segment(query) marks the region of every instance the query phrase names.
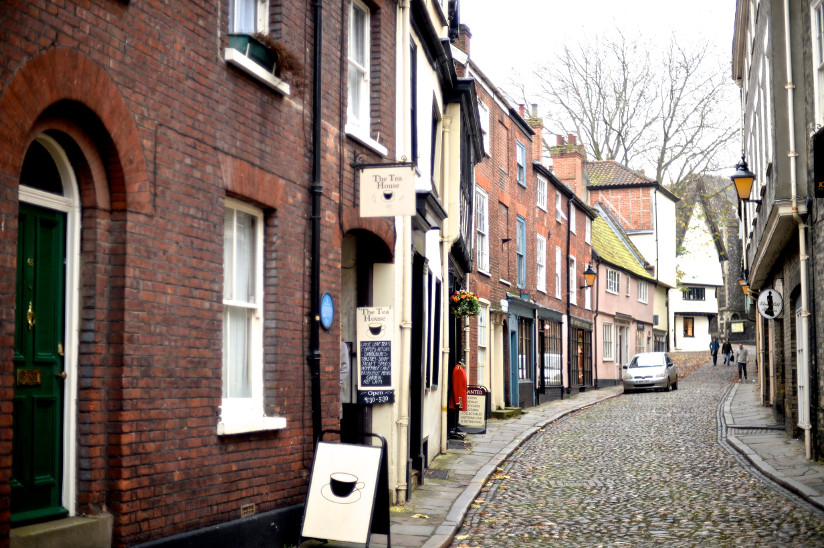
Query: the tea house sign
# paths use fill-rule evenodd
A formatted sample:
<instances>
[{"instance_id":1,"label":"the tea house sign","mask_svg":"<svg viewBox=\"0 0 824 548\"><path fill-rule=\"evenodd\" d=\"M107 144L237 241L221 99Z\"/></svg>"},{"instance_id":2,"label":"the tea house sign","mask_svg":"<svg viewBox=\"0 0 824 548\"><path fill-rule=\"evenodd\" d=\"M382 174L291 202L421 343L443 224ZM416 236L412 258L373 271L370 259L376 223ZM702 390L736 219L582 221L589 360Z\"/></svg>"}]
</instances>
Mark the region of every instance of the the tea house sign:
<instances>
[{"instance_id":1,"label":"the tea house sign","mask_svg":"<svg viewBox=\"0 0 824 548\"><path fill-rule=\"evenodd\" d=\"M369 217L415 216L416 204L415 177L414 164L406 163L399 164L359 165L360 175L359 183L360 191L360 217Z\"/></svg>"}]
</instances>

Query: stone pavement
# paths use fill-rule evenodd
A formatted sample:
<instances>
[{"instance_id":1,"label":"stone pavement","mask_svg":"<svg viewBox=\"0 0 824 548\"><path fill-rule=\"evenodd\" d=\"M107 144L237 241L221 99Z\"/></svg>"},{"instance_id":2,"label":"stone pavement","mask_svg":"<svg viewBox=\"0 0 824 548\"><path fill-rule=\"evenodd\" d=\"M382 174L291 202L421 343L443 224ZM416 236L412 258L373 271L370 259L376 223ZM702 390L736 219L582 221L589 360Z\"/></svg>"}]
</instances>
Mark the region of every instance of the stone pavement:
<instances>
[{"instance_id":1,"label":"stone pavement","mask_svg":"<svg viewBox=\"0 0 824 548\"><path fill-rule=\"evenodd\" d=\"M724 421L727 428L727 442L746 458L768 478L817 507L824 510L824 462L806 460L803 435L797 439L790 438L773 417L771 408L760 405L758 384L753 383L734 383L723 404Z\"/></svg>"},{"instance_id":2,"label":"stone pavement","mask_svg":"<svg viewBox=\"0 0 824 548\"><path fill-rule=\"evenodd\" d=\"M562 400L551 401L528 409L519 417L503 420L489 420L486 434L467 434L467 443L450 442L451 447L431 462L423 484L414 490L412 497L404 506L391 508L391 542L392 546L433 548L449 546L473 502L479 495L485 483L496 470L524 441L550 423L572 412L622 394L620 385L568 395ZM766 476L816 507L824 509L824 463L806 460L803 441L789 438L773 419L771 409L760 406L757 384L734 383L723 401L723 417L726 424L728 442ZM386 546L386 535L372 535L371 546Z\"/></svg>"}]
</instances>

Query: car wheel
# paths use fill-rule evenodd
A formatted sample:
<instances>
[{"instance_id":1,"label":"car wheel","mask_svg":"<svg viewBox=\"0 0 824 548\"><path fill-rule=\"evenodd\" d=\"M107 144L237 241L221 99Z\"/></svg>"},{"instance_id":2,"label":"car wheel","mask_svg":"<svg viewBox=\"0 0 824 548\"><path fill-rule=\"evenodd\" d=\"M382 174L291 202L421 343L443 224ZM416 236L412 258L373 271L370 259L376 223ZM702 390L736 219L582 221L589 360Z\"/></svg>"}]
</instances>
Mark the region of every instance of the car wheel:
<instances>
[{"instance_id":1,"label":"car wheel","mask_svg":"<svg viewBox=\"0 0 824 548\"><path fill-rule=\"evenodd\" d=\"M672 386L673 391L678 389L678 380L676 376L676 380L675 382Z\"/></svg>"},{"instance_id":2,"label":"car wheel","mask_svg":"<svg viewBox=\"0 0 824 548\"><path fill-rule=\"evenodd\" d=\"M664 389L665 392L670 392L671 388L671 384L669 378L667 378L667 383L665 388Z\"/></svg>"}]
</instances>

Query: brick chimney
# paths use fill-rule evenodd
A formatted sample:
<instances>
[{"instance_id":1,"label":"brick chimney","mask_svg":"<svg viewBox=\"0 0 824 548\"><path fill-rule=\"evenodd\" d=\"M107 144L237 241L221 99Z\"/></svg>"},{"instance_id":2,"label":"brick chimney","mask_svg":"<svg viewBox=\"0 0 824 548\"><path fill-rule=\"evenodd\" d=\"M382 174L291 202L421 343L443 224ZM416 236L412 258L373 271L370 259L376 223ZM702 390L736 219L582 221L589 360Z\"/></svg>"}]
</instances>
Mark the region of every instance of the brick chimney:
<instances>
[{"instance_id":1,"label":"brick chimney","mask_svg":"<svg viewBox=\"0 0 824 548\"><path fill-rule=\"evenodd\" d=\"M585 199L585 190L583 187L583 164L586 158L583 146L577 144L577 140L576 136L568 133L566 142L563 136L556 135L556 146L550 147L550 151L553 161L553 173L560 180L572 188L576 195Z\"/></svg>"},{"instance_id":2,"label":"brick chimney","mask_svg":"<svg viewBox=\"0 0 824 548\"><path fill-rule=\"evenodd\" d=\"M531 106L532 107L531 114L527 120L528 125L532 128L535 133L532 143L532 159L539 162L546 167L544 160L544 154L543 137L542 133L543 129L543 120L538 115L538 105L533 103Z\"/></svg>"},{"instance_id":3,"label":"brick chimney","mask_svg":"<svg viewBox=\"0 0 824 548\"><path fill-rule=\"evenodd\" d=\"M468 55L469 57L470 53L470 42L472 34L471 33L469 27L460 23L458 35L453 44Z\"/></svg>"}]
</instances>

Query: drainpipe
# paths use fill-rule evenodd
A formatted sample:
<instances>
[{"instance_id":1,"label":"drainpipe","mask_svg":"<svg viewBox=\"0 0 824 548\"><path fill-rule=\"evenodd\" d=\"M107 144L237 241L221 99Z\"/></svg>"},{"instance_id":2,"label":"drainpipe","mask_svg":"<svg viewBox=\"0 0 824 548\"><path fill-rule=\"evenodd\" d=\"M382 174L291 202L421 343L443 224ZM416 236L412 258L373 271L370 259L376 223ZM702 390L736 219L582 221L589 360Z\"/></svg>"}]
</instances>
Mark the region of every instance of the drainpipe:
<instances>
[{"instance_id":1,"label":"drainpipe","mask_svg":"<svg viewBox=\"0 0 824 548\"><path fill-rule=\"evenodd\" d=\"M441 295L442 299L441 310L442 319L441 324L441 337L442 345L440 365L441 369L441 384L443 388L441 392L441 436L440 445L444 450L447 446L448 424L448 376L451 372L449 361L450 350L449 339L449 287L448 283L449 253L454 240L449 234L450 220L448 214L442 222L441 250L442 256L441 260L443 281ZM442 121L442 175L443 199L447 201L447 206L450 198L450 156L446 153L449 149L448 143L450 139L450 128L452 120L451 115L444 114Z\"/></svg>"},{"instance_id":2,"label":"drainpipe","mask_svg":"<svg viewBox=\"0 0 824 548\"><path fill-rule=\"evenodd\" d=\"M595 380L594 385L596 389L598 386L598 363L596 358L598 346L597 339L597 334L598 328L597 321L599 314L599 298L600 276L598 275L600 267L600 262L596 260L596 265L595 269L596 273L594 290L595 298L590 300L594 308L593 329L592 342L591 355L593 362ZM603 353L601 362L603 364Z\"/></svg>"},{"instance_id":3,"label":"drainpipe","mask_svg":"<svg viewBox=\"0 0 824 548\"><path fill-rule=\"evenodd\" d=\"M789 0L784 0L784 27L787 80L788 119L789 129L789 147L788 156L790 160L790 174L793 216L798 226L799 252L800 269L802 338L801 346L803 350L798 369L799 427L803 429L805 434L805 447L807 460L812 458L810 413L809 386L809 318L810 314L808 304L808 258L806 246L806 224L798 213L796 159L798 155L795 146L794 100L793 93L795 86L793 82L790 31L790 13Z\"/></svg>"},{"instance_id":4,"label":"drainpipe","mask_svg":"<svg viewBox=\"0 0 824 548\"><path fill-rule=\"evenodd\" d=\"M411 256L412 250L411 217L399 217L402 231L401 245L397 247L401 253L402 269L401 347L399 379L399 401L395 404L398 414L396 421L397 445L395 498L397 503L406 502L407 492L409 429L410 388L408 380L411 369L411 316L412 272ZM411 33L409 0L402 0L399 5L401 24L401 39L403 112L402 145L401 155L414 160L411 156L411 92L410 86L411 62L410 47Z\"/></svg>"},{"instance_id":5,"label":"drainpipe","mask_svg":"<svg viewBox=\"0 0 824 548\"><path fill-rule=\"evenodd\" d=\"M566 265L567 277L567 297L566 302L567 328L567 337L568 385L566 389L568 395L570 393L572 384L572 336L571 313L570 296L571 298L572 285L569 262L571 239L571 227L569 221L571 218L571 210L574 206L570 197L568 204L568 212L567 251Z\"/></svg>"},{"instance_id":6,"label":"drainpipe","mask_svg":"<svg viewBox=\"0 0 824 548\"><path fill-rule=\"evenodd\" d=\"M314 43L313 94L312 104L313 112L313 155L311 192L312 204L311 219L312 241L312 260L310 294L311 303L310 338L307 359L311 377L312 417L313 441L317 441L322 431L322 412L320 382L320 361L321 357L319 339L320 329L319 293L320 289L320 258L321 202L322 191L321 176L321 99L322 95L321 80L322 24L322 0L315 0L313 4L314 10Z\"/></svg>"}]
</instances>

